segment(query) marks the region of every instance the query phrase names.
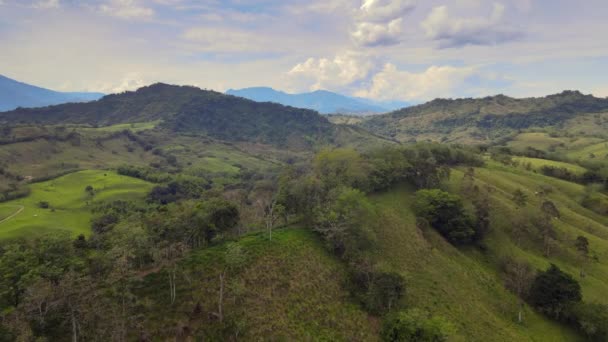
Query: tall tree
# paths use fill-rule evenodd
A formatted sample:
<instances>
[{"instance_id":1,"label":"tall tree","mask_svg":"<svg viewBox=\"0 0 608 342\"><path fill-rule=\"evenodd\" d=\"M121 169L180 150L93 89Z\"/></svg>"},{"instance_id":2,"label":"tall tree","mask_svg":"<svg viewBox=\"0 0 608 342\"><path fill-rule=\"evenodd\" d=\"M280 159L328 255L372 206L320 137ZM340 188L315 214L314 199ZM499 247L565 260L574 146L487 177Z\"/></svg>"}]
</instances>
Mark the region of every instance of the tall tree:
<instances>
[{"instance_id":1,"label":"tall tree","mask_svg":"<svg viewBox=\"0 0 608 342\"><path fill-rule=\"evenodd\" d=\"M566 308L570 305L581 301L582 297L581 288L578 282L572 276L560 270L556 265L552 264L546 271L539 272L532 284L529 295L529 299L531 304L541 311L552 317L557 319L561 318Z\"/></svg>"},{"instance_id":2,"label":"tall tree","mask_svg":"<svg viewBox=\"0 0 608 342\"><path fill-rule=\"evenodd\" d=\"M519 324L523 322L523 316L524 300L527 296L535 276L535 272L529 264L525 262L516 260L508 257L503 263L502 268L503 268L505 284L506 288L518 296L519 300L518 320Z\"/></svg>"}]
</instances>

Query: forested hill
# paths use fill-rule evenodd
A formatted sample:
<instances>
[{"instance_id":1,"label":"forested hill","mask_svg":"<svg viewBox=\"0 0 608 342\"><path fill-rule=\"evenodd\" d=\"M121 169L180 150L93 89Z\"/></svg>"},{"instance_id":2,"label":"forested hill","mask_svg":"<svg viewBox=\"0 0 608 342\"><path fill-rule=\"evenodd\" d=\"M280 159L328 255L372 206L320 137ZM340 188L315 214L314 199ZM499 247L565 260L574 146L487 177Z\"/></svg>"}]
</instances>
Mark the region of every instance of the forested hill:
<instances>
[{"instance_id":1,"label":"forested hill","mask_svg":"<svg viewBox=\"0 0 608 342\"><path fill-rule=\"evenodd\" d=\"M136 123L162 120L161 127L181 133L206 134L215 138L227 140L242 140L269 143L281 143L295 136L304 137L308 136L319 137L331 130L332 124L316 112L309 110L293 108L271 103L260 103L237 97L187 86L176 86L164 84L155 84L135 91L106 96L97 101L88 103L74 103L35 109L20 109L0 114L0 123L19 124L82 124L104 126L127 123Z\"/></svg>"},{"instance_id":2,"label":"forested hill","mask_svg":"<svg viewBox=\"0 0 608 342\"><path fill-rule=\"evenodd\" d=\"M369 118L360 124L368 130L403 141L414 139L426 139L463 142L486 142L491 139L507 135L517 130L533 127L559 126L580 115L593 114L608 111L608 99L597 98L590 95L585 95L577 91L565 91L558 94L537 98L529 98L517 99L502 95L475 99L437 99L424 104Z\"/></svg>"}]
</instances>

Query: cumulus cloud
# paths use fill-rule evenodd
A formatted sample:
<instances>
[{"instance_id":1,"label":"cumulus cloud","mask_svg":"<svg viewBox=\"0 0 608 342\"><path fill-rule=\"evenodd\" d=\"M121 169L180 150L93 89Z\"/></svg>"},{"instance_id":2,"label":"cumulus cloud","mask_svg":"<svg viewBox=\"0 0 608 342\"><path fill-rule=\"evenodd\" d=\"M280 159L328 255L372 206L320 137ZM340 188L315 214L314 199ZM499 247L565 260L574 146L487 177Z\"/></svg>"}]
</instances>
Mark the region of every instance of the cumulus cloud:
<instances>
[{"instance_id":1,"label":"cumulus cloud","mask_svg":"<svg viewBox=\"0 0 608 342\"><path fill-rule=\"evenodd\" d=\"M353 52L349 52L330 58L310 58L304 62L296 65L287 73L287 80L290 90L295 91L306 91L323 89L342 90L353 87L369 78L378 65L374 60L363 55Z\"/></svg>"},{"instance_id":2,"label":"cumulus cloud","mask_svg":"<svg viewBox=\"0 0 608 342\"><path fill-rule=\"evenodd\" d=\"M96 90L107 94L116 93L120 93L126 91L133 91L152 83L144 81L139 73L133 72L131 73L127 73L119 82L115 83L108 83L100 84L95 87Z\"/></svg>"},{"instance_id":3,"label":"cumulus cloud","mask_svg":"<svg viewBox=\"0 0 608 342\"><path fill-rule=\"evenodd\" d=\"M358 45L371 47L376 46L384 46L397 44L401 41L402 33L403 33L402 26L403 18L398 18L385 24L383 23L366 22L358 23L355 30L351 34L352 38Z\"/></svg>"},{"instance_id":4,"label":"cumulus cloud","mask_svg":"<svg viewBox=\"0 0 608 342\"><path fill-rule=\"evenodd\" d=\"M451 17L448 10L447 6L442 6L434 7L429 15L422 23L422 27L426 32L427 37L433 40L439 41L441 48L460 47L467 45L493 45L508 42L521 38L523 33L507 24L504 19L505 6L495 2L491 15L486 18L482 17L460 18Z\"/></svg>"},{"instance_id":5,"label":"cumulus cloud","mask_svg":"<svg viewBox=\"0 0 608 342\"><path fill-rule=\"evenodd\" d=\"M480 67L468 66L432 65L424 70L415 72L402 69L392 63L383 63L374 58L354 52L350 52L333 58L310 58L304 62L296 65L287 74L287 83L290 91L309 91L323 89L331 90L362 97L383 100L399 100L424 101L439 97L466 96L474 96L485 93L488 89L506 85L509 81L496 74L490 73Z\"/></svg>"},{"instance_id":6,"label":"cumulus cloud","mask_svg":"<svg viewBox=\"0 0 608 342\"><path fill-rule=\"evenodd\" d=\"M387 63L382 70L374 75L371 81L369 88L358 91L356 95L364 97L389 100L394 99L417 100L426 100L438 97L447 97L452 96L457 88L467 81L466 80L476 74L476 69L472 67L432 66L421 72L417 73L404 70L400 70L393 64Z\"/></svg>"},{"instance_id":7,"label":"cumulus cloud","mask_svg":"<svg viewBox=\"0 0 608 342\"><path fill-rule=\"evenodd\" d=\"M153 17L155 13L153 9L141 5L138 1L134 0L109 0L108 2L100 5L99 10L103 13L108 15L117 17L125 19L145 19Z\"/></svg>"},{"instance_id":8,"label":"cumulus cloud","mask_svg":"<svg viewBox=\"0 0 608 342\"><path fill-rule=\"evenodd\" d=\"M415 3L411 0L364 0L364 1L360 8L359 16L361 20L371 22L389 22L397 18L402 17L415 8Z\"/></svg>"},{"instance_id":9,"label":"cumulus cloud","mask_svg":"<svg viewBox=\"0 0 608 342\"><path fill-rule=\"evenodd\" d=\"M359 46L371 47L395 45L401 42L403 34L403 17L415 7L414 1L410 0L364 0L362 5L358 10L355 16L356 20L354 28L351 32L351 38Z\"/></svg>"}]
</instances>

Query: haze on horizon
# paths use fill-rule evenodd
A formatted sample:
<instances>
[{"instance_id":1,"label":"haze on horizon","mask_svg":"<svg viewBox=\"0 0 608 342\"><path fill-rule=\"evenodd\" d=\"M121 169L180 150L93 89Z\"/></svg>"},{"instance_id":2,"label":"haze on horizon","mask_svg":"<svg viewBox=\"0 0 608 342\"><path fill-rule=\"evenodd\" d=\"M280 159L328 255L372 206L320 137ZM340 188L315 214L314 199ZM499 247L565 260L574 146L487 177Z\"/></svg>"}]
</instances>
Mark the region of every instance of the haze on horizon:
<instances>
[{"instance_id":1,"label":"haze on horizon","mask_svg":"<svg viewBox=\"0 0 608 342\"><path fill-rule=\"evenodd\" d=\"M476 97L501 93L517 97L540 96L573 88L600 97L608 96L605 74L608 69L608 46L604 33L608 31L608 1L586 0L584 5L568 0L457 0L453 1L377 0L292 0L227 0L93 0L84 2L75 0L0 0L0 74L25 82L61 91L118 92L157 82L192 85L222 91L231 88L266 86L290 92L300 92L322 89L380 100L425 101L437 97Z\"/></svg>"}]
</instances>

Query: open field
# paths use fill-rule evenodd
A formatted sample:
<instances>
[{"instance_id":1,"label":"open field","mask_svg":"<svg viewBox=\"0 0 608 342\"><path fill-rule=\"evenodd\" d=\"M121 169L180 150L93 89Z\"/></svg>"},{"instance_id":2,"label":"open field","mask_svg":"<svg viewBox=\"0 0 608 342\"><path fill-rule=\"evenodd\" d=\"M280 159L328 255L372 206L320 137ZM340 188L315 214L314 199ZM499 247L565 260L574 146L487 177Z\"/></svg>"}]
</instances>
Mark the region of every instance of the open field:
<instances>
[{"instance_id":1,"label":"open field","mask_svg":"<svg viewBox=\"0 0 608 342\"><path fill-rule=\"evenodd\" d=\"M546 166L566 169L576 175L580 175L584 174L587 170L585 168L575 164L543 159L537 158L519 157L515 157L512 159L520 163L520 167L522 165L529 164L532 170L541 170L543 166Z\"/></svg>"},{"instance_id":2,"label":"open field","mask_svg":"<svg viewBox=\"0 0 608 342\"><path fill-rule=\"evenodd\" d=\"M93 202L122 199L127 200L141 200L152 187L150 183L137 179L118 175L110 171L88 170L74 173L49 181L32 184L31 188L32 192L28 197L3 203L0 204L0 218L5 215L9 216L22 206L24 207L22 212L0 224L0 239L14 238L22 236L28 236L45 233L55 230L66 230L75 234L89 234L91 214L90 207ZM94 196L89 194L84 190L90 184L94 189ZM40 207L40 202L48 202L50 208L46 209Z\"/></svg>"}]
</instances>

